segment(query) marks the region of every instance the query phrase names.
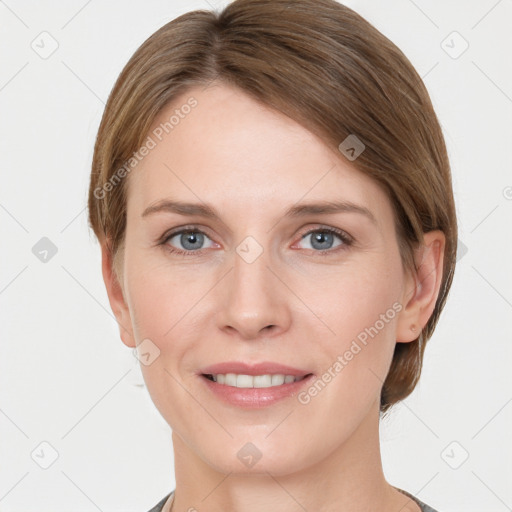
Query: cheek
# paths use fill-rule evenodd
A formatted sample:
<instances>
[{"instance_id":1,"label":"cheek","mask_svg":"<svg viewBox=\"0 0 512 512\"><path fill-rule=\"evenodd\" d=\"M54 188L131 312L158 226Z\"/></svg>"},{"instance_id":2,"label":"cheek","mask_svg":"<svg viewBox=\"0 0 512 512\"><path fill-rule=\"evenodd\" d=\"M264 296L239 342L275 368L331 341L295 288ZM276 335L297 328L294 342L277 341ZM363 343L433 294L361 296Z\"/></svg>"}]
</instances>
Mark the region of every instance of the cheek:
<instances>
[{"instance_id":1,"label":"cheek","mask_svg":"<svg viewBox=\"0 0 512 512\"><path fill-rule=\"evenodd\" d=\"M354 403L361 399L363 394L373 395L378 392L383 383L391 362L396 341L396 325L399 313L403 307L398 301L402 284L400 267L394 260L371 266L356 267L340 272L321 282L321 286L309 293L309 299L313 305L311 309L317 313L328 330L323 330L326 334L318 339L318 345L324 355L323 366L336 383L330 388L346 397L337 403Z\"/></svg>"},{"instance_id":2,"label":"cheek","mask_svg":"<svg viewBox=\"0 0 512 512\"><path fill-rule=\"evenodd\" d=\"M200 280L194 272L182 272L179 267L173 268L162 258L145 258L143 254L136 254L126 259L126 271L130 313L137 341L148 337L163 350L162 341L172 335L176 329L179 329L179 322L186 322L187 315L201 296L202 285Z\"/></svg>"},{"instance_id":3,"label":"cheek","mask_svg":"<svg viewBox=\"0 0 512 512\"><path fill-rule=\"evenodd\" d=\"M312 322L316 324L316 330L326 344L339 349L349 346L351 341L359 335L364 338L365 329L371 329L378 321L377 328L383 334L394 328L393 317L385 312L394 313L393 306L401 288L400 267L394 259L363 258L338 267L312 267L284 275L284 279L295 293L284 290L281 298L292 310L300 309L304 313L291 319L298 324L309 323L308 329L313 329ZM219 280L219 273L205 267L178 263L173 266L162 258L154 259L159 263L154 263L138 254L126 261L127 284L132 320L137 341L148 337L163 349L164 340L172 338L186 326L194 322L194 316L214 313L220 307L219 303L211 304L211 297L216 296L222 284ZM384 327L379 320L382 315L386 315ZM209 299L208 290L213 291Z\"/></svg>"},{"instance_id":4,"label":"cheek","mask_svg":"<svg viewBox=\"0 0 512 512\"><path fill-rule=\"evenodd\" d=\"M397 310L401 307L396 302L400 296L401 280L399 269L395 264L378 264L359 266L353 265L322 279L315 280L315 287L309 287L303 291L304 302L308 301L312 310L322 319L331 332L331 338L337 338L341 343L349 341L367 328L376 325L379 331L388 331L394 326Z\"/></svg>"},{"instance_id":5,"label":"cheek","mask_svg":"<svg viewBox=\"0 0 512 512\"><path fill-rule=\"evenodd\" d=\"M149 259L133 257L126 265L126 270L129 308L137 345L148 338L156 348L151 344L149 352L154 358L150 364L140 364L146 386L153 402L166 420L174 428L178 418L183 416L182 412L190 407L190 397L178 382L182 380L181 371L188 354L197 348L197 330L191 328L191 320L196 313L197 303L204 293L203 288L197 284L197 279L189 272L179 272L170 268L168 264L153 265Z\"/></svg>"}]
</instances>

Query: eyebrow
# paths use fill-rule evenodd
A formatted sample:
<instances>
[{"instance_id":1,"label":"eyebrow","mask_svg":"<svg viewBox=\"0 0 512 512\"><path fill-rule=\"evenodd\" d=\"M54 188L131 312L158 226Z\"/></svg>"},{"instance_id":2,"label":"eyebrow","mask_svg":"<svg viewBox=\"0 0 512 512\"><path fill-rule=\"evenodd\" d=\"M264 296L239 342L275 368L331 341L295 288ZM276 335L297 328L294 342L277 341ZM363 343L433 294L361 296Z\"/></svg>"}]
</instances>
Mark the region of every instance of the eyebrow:
<instances>
[{"instance_id":1,"label":"eyebrow","mask_svg":"<svg viewBox=\"0 0 512 512\"><path fill-rule=\"evenodd\" d=\"M377 220L371 211L366 207L347 201L322 201L318 202L298 204L291 207L284 213L283 218L294 218L315 215L345 213L358 213L367 217L373 224L377 225ZM221 221L220 217L212 206L205 203L189 203L165 199L159 201L145 209L141 216L144 218L150 215L163 212L170 213L174 213L185 216L198 216Z\"/></svg>"}]
</instances>

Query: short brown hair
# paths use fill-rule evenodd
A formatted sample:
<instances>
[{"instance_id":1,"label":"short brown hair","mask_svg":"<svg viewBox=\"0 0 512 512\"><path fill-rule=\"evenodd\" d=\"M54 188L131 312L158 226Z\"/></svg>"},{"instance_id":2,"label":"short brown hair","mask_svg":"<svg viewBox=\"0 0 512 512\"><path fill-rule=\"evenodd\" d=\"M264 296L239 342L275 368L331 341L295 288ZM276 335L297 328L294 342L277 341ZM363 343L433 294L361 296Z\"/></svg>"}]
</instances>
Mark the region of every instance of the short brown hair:
<instances>
[{"instance_id":1,"label":"short brown hair","mask_svg":"<svg viewBox=\"0 0 512 512\"><path fill-rule=\"evenodd\" d=\"M234 85L256 100L292 118L335 148L351 134L364 143L365 149L351 164L383 186L394 208L396 232L404 269L414 270L413 250L426 232L439 228L446 236L442 282L434 311L417 339L413 342L396 344L391 366L381 392L381 413L411 393L420 376L425 346L437 323L453 279L457 246L457 225L449 162L442 132L423 81L405 55L386 37L354 11L332 0L235 0L219 13L203 10L186 13L163 26L141 45L121 72L108 99L95 143L88 201L90 225L101 243L105 242L115 260L122 251L126 226L126 178L113 186L112 178L141 145L158 113L169 103L193 86L208 84L215 80Z\"/></svg>"}]
</instances>

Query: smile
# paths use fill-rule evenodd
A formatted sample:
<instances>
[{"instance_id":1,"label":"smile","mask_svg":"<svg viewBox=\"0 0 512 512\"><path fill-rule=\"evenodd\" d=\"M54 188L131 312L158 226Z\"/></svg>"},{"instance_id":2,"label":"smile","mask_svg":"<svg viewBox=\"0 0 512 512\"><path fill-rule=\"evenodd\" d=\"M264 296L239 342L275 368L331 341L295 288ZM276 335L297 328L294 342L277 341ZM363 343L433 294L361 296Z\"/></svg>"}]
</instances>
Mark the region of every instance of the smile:
<instances>
[{"instance_id":1,"label":"smile","mask_svg":"<svg viewBox=\"0 0 512 512\"><path fill-rule=\"evenodd\" d=\"M251 375L230 373L224 374L205 374L204 376L210 380L227 386L239 388L266 388L280 386L284 384L292 383L302 380L306 376L299 376L278 374Z\"/></svg>"}]
</instances>

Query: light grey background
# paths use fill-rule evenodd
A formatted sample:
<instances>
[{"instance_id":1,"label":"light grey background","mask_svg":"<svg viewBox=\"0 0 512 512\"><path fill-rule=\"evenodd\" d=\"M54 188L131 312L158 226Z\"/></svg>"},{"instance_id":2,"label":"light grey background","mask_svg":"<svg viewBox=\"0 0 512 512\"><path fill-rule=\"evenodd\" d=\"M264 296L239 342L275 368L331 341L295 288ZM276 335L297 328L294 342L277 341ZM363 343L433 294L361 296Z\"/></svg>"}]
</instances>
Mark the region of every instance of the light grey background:
<instances>
[{"instance_id":1,"label":"light grey background","mask_svg":"<svg viewBox=\"0 0 512 512\"><path fill-rule=\"evenodd\" d=\"M120 71L137 47L160 26L186 11L225 5L214 0L105 2L95 0L24 2L0 1L2 60L0 68L1 160L0 214L3 246L0 270L0 309L2 317L0 377L0 512L120 511L146 511L175 487L170 430L151 402L132 351L121 342L102 281L99 246L87 228L85 205L94 140L106 99ZM512 385L512 287L511 264L512 184L512 77L510 56L512 48L512 2L508 0L457 1L357 0L345 2L371 22L404 51L424 79L444 130L451 160L462 250L448 303L426 352L423 376L417 390L382 423L382 447L387 479L443 512L500 512L512 509ZM46 237L56 246L57 254L44 253L42 238Z\"/></svg>"}]
</instances>

